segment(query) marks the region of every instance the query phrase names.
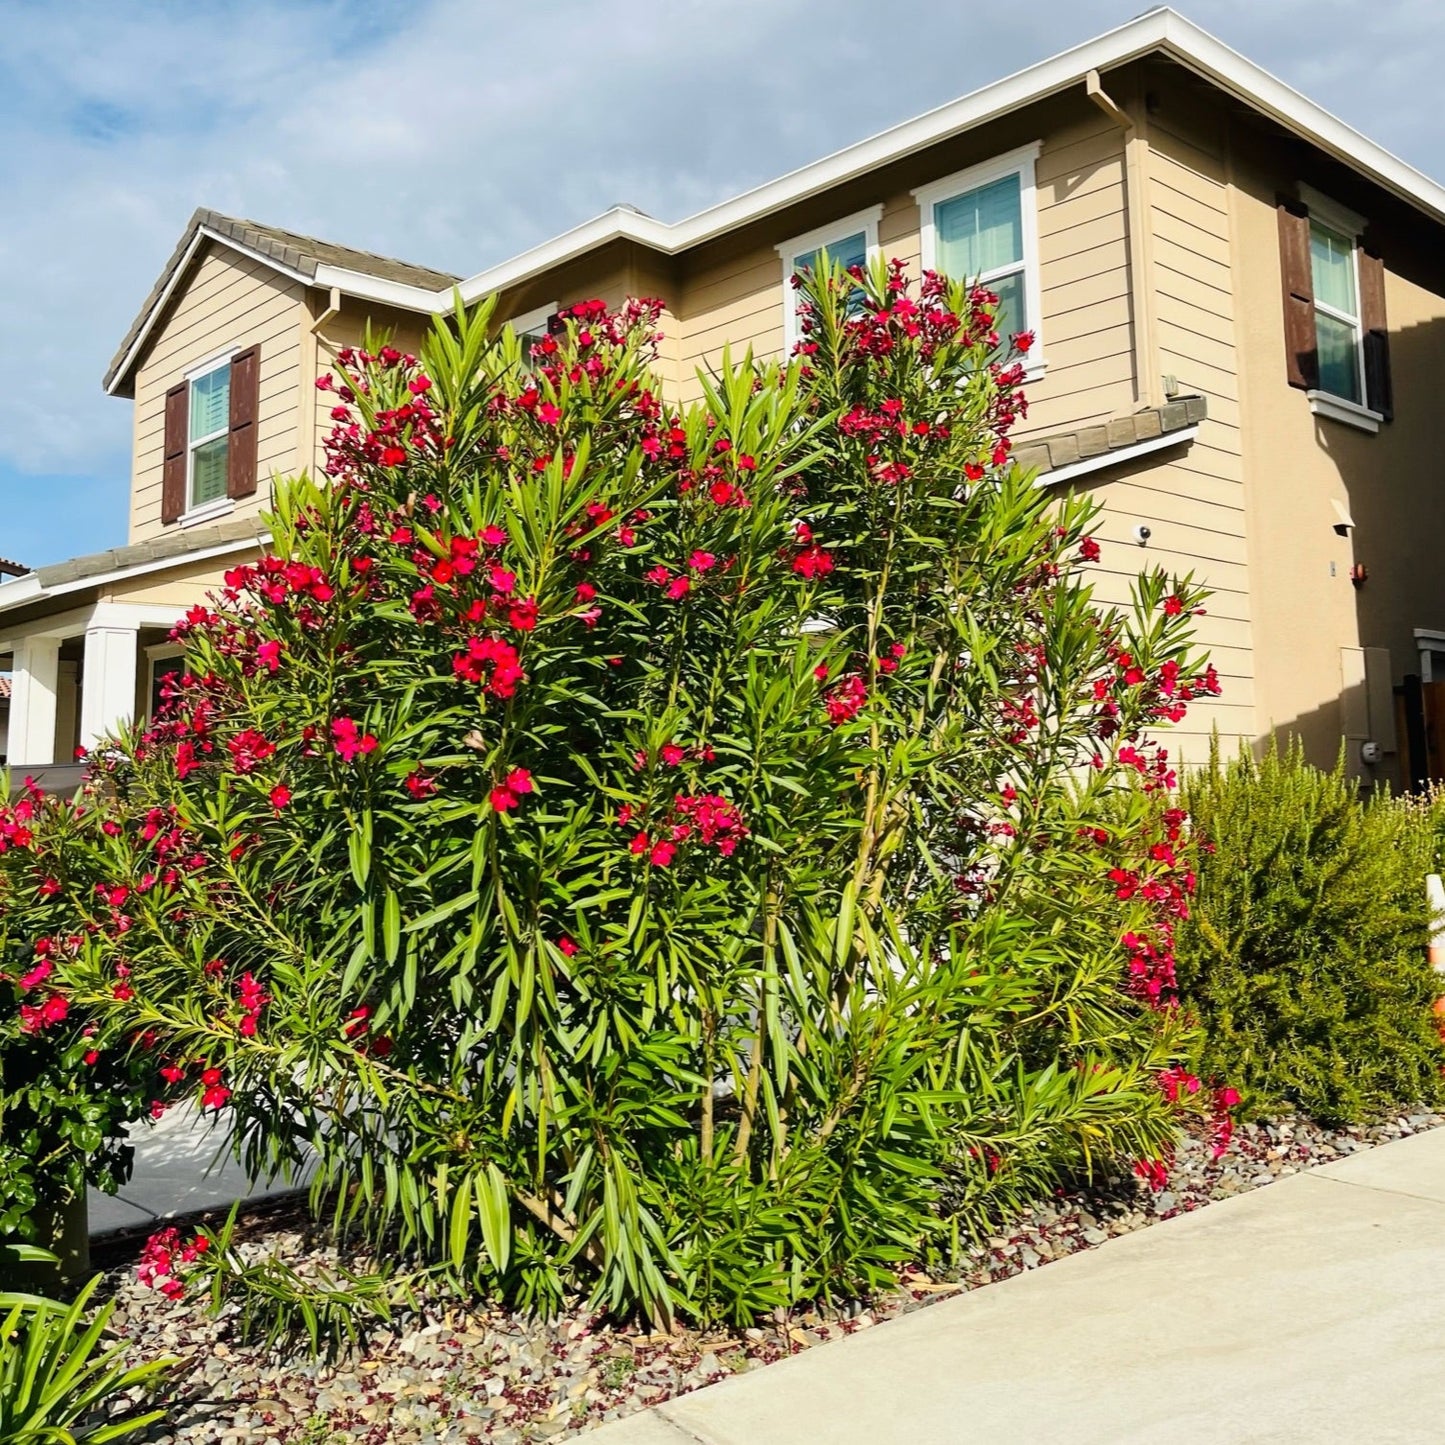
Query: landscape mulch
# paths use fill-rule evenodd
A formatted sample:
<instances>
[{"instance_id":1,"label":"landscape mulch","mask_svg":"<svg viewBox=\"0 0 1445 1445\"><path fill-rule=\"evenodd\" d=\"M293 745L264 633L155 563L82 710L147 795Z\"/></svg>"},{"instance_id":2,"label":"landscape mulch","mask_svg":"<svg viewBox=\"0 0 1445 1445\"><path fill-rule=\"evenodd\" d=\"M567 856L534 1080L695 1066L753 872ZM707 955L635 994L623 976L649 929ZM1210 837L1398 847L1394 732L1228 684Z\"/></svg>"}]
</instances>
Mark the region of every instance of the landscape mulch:
<instances>
[{"instance_id":1,"label":"landscape mulch","mask_svg":"<svg viewBox=\"0 0 1445 1445\"><path fill-rule=\"evenodd\" d=\"M799 1311L785 1320L731 1332L658 1334L597 1318L582 1309L545 1323L499 1308L460 1309L442 1302L427 1304L370 1335L363 1347L332 1364L239 1342L231 1305L212 1319L206 1299L173 1303L136 1282L134 1266L141 1239L121 1236L95 1243L96 1267L107 1270L104 1291L116 1300L113 1331L133 1343L133 1360L169 1353L183 1358L170 1420L133 1439L156 1445L282 1441L312 1445L381 1442L433 1445L554 1440L859 1331L956 1295L1047 1264L1119 1236L1364 1149L1445 1124L1442 1115L1412 1112L1370 1127L1331 1131L1294 1120L1241 1126L1224 1157L1214 1161L1204 1137L1185 1138L1165 1189L1153 1194L1131 1177L1113 1178L1035 1208L972 1250L957 1279L933 1279L915 1271L894 1292L839 1310ZM334 1261L334 1252L312 1234L299 1200L281 1199L245 1214L236 1235L248 1258L275 1254L304 1275Z\"/></svg>"}]
</instances>

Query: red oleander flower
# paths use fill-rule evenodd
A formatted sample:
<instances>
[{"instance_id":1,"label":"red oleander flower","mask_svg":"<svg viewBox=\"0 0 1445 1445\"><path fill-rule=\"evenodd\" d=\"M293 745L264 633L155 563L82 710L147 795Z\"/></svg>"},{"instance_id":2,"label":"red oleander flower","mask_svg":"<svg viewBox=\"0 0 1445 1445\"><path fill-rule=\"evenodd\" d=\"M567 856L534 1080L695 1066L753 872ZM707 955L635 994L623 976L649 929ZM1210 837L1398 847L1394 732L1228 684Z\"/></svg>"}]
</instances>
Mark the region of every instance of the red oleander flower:
<instances>
[{"instance_id":1,"label":"red oleander flower","mask_svg":"<svg viewBox=\"0 0 1445 1445\"><path fill-rule=\"evenodd\" d=\"M272 806L277 812L288 806L293 796L291 791L285 784L278 784L270 790L269 798Z\"/></svg>"},{"instance_id":2,"label":"red oleander flower","mask_svg":"<svg viewBox=\"0 0 1445 1445\"><path fill-rule=\"evenodd\" d=\"M245 729L230 739L227 745L231 755L233 767L239 774L249 773L262 761L276 751L275 745L256 729Z\"/></svg>"},{"instance_id":3,"label":"red oleander flower","mask_svg":"<svg viewBox=\"0 0 1445 1445\"><path fill-rule=\"evenodd\" d=\"M1098 562L1101 554L1098 542L1093 537L1083 537L1079 545L1079 559L1086 562Z\"/></svg>"},{"instance_id":4,"label":"red oleander flower","mask_svg":"<svg viewBox=\"0 0 1445 1445\"><path fill-rule=\"evenodd\" d=\"M346 762L352 762L359 756L374 752L378 745L378 739L371 733L362 733L357 723L348 717L334 720L331 727L335 752Z\"/></svg>"},{"instance_id":5,"label":"red oleander flower","mask_svg":"<svg viewBox=\"0 0 1445 1445\"><path fill-rule=\"evenodd\" d=\"M534 785L531 773L523 768L517 768L510 771L503 782L492 789L490 793L490 799L493 809L499 813L512 810L519 806L521 797L534 791Z\"/></svg>"}]
</instances>

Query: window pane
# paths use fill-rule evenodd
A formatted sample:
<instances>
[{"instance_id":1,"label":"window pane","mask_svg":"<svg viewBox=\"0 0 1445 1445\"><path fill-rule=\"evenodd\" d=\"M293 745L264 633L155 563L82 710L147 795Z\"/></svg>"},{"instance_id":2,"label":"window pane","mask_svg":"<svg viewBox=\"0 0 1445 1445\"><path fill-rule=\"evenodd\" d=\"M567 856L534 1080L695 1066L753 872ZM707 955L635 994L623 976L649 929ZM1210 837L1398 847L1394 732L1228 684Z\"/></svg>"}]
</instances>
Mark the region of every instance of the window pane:
<instances>
[{"instance_id":1,"label":"window pane","mask_svg":"<svg viewBox=\"0 0 1445 1445\"><path fill-rule=\"evenodd\" d=\"M197 507L226 495L228 437L223 436L195 448L192 459L191 507Z\"/></svg>"},{"instance_id":2,"label":"window pane","mask_svg":"<svg viewBox=\"0 0 1445 1445\"><path fill-rule=\"evenodd\" d=\"M1320 390L1356 402L1360 401L1357 342L1355 327L1316 311L1316 328Z\"/></svg>"},{"instance_id":3,"label":"window pane","mask_svg":"<svg viewBox=\"0 0 1445 1445\"><path fill-rule=\"evenodd\" d=\"M798 256L794 258L793 268L795 272L812 269L816 267L825 248L831 261L841 264L845 269L855 266L865 266L867 259L867 241L865 232L858 233L829 242L826 246Z\"/></svg>"},{"instance_id":4,"label":"window pane","mask_svg":"<svg viewBox=\"0 0 1445 1445\"><path fill-rule=\"evenodd\" d=\"M999 335L1003 352L1007 354L1009 338L1020 331L1028 329L1024 287L1024 272L1020 270L1006 276L995 278L987 283L987 288L998 294L999 302L997 309L995 328Z\"/></svg>"},{"instance_id":5,"label":"window pane","mask_svg":"<svg viewBox=\"0 0 1445 1445\"><path fill-rule=\"evenodd\" d=\"M954 279L971 280L992 269L1023 261L1020 177L1015 174L934 205L938 268Z\"/></svg>"},{"instance_id":6,"label":"window pane","mask_svg":"<svg viewBox=\"0 0 1445 1445\"><path fill-rule=\"evenodd\" d=\"M229 422L229 366L222 366L192 382L190 392L190 438L194 440L224 429Z\"/></svg>"},{"instance_id":7,"label":"window pane","mask_svg":"<svg viewBox=\"0 0 1445 1445\"><path fill-rule=\"evenodd\" d=\"M1353 243L1317 224L1311 224L1311 251L1313 282L1316 299L1350 316L1357 316L1354 267Z\"/></svg>"}]
</instances>

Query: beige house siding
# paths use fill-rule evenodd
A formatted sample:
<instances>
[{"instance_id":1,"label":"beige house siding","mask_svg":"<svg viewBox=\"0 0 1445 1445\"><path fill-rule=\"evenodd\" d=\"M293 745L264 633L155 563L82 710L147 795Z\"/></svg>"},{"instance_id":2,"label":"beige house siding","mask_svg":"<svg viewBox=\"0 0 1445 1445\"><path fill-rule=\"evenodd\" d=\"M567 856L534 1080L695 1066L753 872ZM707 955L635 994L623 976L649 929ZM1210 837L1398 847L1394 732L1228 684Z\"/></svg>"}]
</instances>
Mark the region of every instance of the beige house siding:
<instances>
[{"instance_id":1,"label":"beige house siding","mask_svg":"<svg viewBox=\"0 0 1445 1445\"><path fill-rule=\"evenodd\" d=\"M1122 132L1080 96L1038 106L1032 119L1020 118L953 140L745 230L704 245L680 260L680 398L687 403L701 395L694 372L718 365L725 344L738 356L750 346L758 357L778 357L783 351L785 289L779 244L875 205L882 205L877 234L882 255L903 260L916 272L920 258L920 214L912 189L1034 141L1043 141L1036 167L1043 347L1048 373L1030 389L1030 416L1020 435L1078 425L1130 409L1133 396Z\"/></svg>"},{"instance_id":2,"label":"beige house siding","mask_svg":"<svg viewBox=\"0 0 1445 1445\"><path fill-rule=\"evenodd\" d=\"M163 460L165 394L192 366L223 351L261 345L257 450L258 490L254 497L238 502L238 515L261 507L268 492L264 482L273 470L285 472L296 468L299 427L297 398L304 288L265 265L215 244L206 246L181 283L135 374L134 445L129 541L136 542L161 534L161 480Z\"/></svg>"},{"instance_id":3,"label":"beige house siding","mask_svg":"<svg viewBox=\"0 0 1445 1445\"><path fill-rule=\"evenodd\" d=\"M332 393L317 391L315 379L333 369L339 351L348 347L361 347L370 332L403 352L419 353L429 326L429 318L349 297L343 298L340 312L322 321L329 306L329 293L313 290L309 296L302 341L298 404L303 434L309 433L312 441L304 464L314 477L321 477L325 458L324 441L336 424L329 415L337 400Z\"/></svg>"}]
</instances>

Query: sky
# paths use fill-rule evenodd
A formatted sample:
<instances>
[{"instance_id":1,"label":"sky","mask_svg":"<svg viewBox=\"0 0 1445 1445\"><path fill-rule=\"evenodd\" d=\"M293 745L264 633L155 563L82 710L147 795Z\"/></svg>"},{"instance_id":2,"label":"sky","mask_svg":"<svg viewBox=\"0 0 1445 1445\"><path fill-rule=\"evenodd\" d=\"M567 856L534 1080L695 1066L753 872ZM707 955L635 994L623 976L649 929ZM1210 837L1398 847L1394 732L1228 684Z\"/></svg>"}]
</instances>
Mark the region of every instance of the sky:
<instances>
[{"instance_id":1,"label":"sky","mask_svg":"<svg viewBox=\"0 0 1445 1445\"><path fill-rule=\"evenodd\" d=\"M950 0L437 0L0 0L0 555L35 566L126 541L131 403L103 394L102 373L197 205L469 275L623 201L671 222L1112 28L1145 8L1143 0L1034 0L1025 4ZM1445 54L1445 12L1435 0L1177 0L1176 9L1428 174L1445 178L1445 110L1433 103Z\"/></svg>"}]
</instances>

